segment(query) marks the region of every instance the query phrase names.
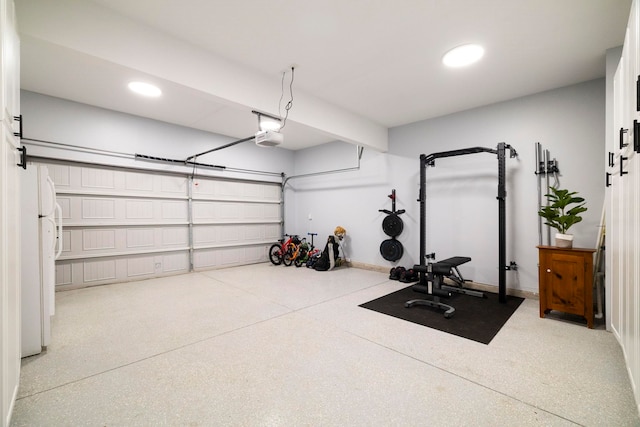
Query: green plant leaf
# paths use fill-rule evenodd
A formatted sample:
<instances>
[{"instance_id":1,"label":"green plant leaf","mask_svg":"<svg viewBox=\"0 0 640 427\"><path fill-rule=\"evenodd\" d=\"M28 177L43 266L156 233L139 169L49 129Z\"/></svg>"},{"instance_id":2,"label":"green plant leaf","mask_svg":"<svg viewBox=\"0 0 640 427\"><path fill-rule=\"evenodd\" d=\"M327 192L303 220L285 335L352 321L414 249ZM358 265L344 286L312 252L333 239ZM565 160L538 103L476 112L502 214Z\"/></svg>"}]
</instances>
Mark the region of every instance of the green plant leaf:
<instances>
[{"instance_id":1,"label":"green plant leaf","mask_svg":"<svg viewBox=\"0 0 640 427\"><path fill-rule=\"evenodd\" d=\"M561 233L566 233L571 226L583 220L579 214L586 211L585 202L584 198L577 196L577 192L571 192L566 189L557 189L553 187L549 187L550 192L546 195L549 205L541 208L537 213L546 220L545 224L556 229ZM568 207L575 204L579 206Z\"/></svg>"}]
</instances>

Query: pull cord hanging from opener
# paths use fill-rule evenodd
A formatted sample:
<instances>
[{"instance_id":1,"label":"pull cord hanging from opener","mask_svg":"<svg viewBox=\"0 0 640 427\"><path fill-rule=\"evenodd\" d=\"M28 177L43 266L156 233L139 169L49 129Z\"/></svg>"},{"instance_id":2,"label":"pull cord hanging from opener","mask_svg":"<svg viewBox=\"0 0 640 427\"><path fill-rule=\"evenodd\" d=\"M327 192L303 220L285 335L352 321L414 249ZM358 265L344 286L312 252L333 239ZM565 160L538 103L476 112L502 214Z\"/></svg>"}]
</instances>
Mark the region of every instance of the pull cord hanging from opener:
<instances>
[{"instance_id":1,"label":"pull cord hanging from opener","mask_svg":"<svg viewBox=\"0 0 640 427\"><path fill-rule=\"evenodd\" d=\"M289 85L289 92L290 98L284 108L285 110L285 115L282 119L281 110L281 106L284 95L284 81L286 72L283 72L281 84L281 96L279 102L279 118L254 110L251 112L258 115L258 124L260 129L261 118L262 116L269 117L276 120L280 120L282 124L278 130L269 135L265 132L264 134L260 132L252 136L235 141L229 143L191 156L186 159L183 163L188 164L191 160L209 153L231 147L240 143L253 140L257 145L264 146L273 146L278 145L282 142L282 138L280 131L285 125L291 108L293 104L293 87L295 67L291 66L291 79ZM195 166L193 172L195 175Z\"/></svg>"},{"instance_id":2,"label":"pull cord hanging from opener","mask_svg":"<svg viewBox=\"0 0 640 427\"><path fill-rule=\"evenodd\" d=\"M281 82L281 96L279 102L278 108L278 112L280 116L282 124L280 130L284 128L289 114L289 111L292 107L294 97L293 96L293 87L295 67L291 66L291 79L289 85L289 92L290 98L284 108L285 110L285 115L286 116L282 117L281 108L282 101L284 97L284 84L286 72L283 72Z\"/></svg>"}]
</instances>

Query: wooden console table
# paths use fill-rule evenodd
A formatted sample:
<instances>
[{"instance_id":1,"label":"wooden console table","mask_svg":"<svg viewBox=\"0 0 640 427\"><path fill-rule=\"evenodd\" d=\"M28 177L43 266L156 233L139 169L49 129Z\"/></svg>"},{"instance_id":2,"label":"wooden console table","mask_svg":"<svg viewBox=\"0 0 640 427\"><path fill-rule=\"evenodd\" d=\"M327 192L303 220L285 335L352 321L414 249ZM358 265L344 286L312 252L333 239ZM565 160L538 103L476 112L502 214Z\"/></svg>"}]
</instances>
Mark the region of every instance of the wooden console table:
<instances>
[{"instance_id":1,"label":"wooden console table","mask_svg":"<svg viewBox=\"0 0 640 427\"><path fill-rule=\"evenodd\" d=\"M578 248L562 248L551 246L536 246L539 250L539 283L540 305L540 317L542 318L552 310L555 310L582 316L586 318L588 327L593 329L593 254L596 249Z\"/></svg>"}]
</instances>

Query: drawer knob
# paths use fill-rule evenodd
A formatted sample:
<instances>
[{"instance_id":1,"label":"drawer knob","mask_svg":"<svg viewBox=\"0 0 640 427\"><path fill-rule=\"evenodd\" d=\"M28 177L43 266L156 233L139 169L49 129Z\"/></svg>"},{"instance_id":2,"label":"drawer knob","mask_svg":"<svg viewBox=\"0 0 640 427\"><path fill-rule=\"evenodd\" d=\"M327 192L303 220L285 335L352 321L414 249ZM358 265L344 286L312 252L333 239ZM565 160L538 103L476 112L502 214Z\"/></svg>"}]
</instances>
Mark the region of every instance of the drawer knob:
<instances>
[{"instance_id":1,"label":"drawer knob","mask_svg":"<svg viewBox=\"0 0 640 427\"><path fill-rule=\"evenodd\" d=\"M547 273L551 273L551 269L547 269L546 271Z\"/></svg>"}]
</instances>

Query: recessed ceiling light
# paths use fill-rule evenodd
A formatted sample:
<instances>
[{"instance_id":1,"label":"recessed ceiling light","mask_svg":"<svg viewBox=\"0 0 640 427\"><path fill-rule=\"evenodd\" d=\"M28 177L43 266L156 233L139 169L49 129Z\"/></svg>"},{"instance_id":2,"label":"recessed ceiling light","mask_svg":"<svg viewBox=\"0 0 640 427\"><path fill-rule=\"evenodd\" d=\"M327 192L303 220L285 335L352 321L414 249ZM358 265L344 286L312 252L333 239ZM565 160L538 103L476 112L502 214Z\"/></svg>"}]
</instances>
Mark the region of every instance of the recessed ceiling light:
<instances>
[{"instance_id":1,"label":"recessed ceiling light","mask_svg":"<svg viewBox=\"0 0 640 427\"><path fill-rule=\"evenodd\" d=\"M129 89L136 93L140 94L144 96L153 97L158 97L163 93L158 87L148 83L136 81L128 83Z\"/></svg>"},{"instance_id":2,"label":"recessed ceiling light","mask_svg":"<svg viewBox=\"0 0 640 427\"><path fill-rule=\"evenodd\" d=\"M484 49L482 46L474 44L469 44L465 45L459 46L449 51L443 56L442 61L446 66L453 67L463 67L476 62L481 59L484 54Z\"/></svg>"}]
</instances>

